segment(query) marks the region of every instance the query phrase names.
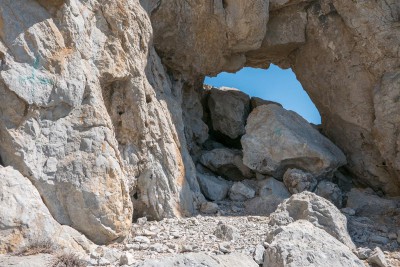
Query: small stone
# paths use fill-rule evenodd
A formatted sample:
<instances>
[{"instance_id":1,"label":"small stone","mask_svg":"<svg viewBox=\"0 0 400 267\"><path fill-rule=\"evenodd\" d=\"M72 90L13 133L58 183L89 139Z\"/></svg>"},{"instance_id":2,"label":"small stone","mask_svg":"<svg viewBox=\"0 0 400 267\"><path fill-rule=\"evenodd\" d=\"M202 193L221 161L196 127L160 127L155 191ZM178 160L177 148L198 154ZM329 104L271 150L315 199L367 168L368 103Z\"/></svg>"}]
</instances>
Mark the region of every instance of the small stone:
<instances>
[{"instance_id":1,"label":"small stone","mask_svg":"<svg viewBox=\"0 0 400 267\"><path fill-rule=\"evenodd\" d=\"M158 234L154 232L146 229L144 229L142 233L143 236L155 236Z\"/></svg>"},{"instance_id":2,"label":"small stone","mask_svg":"<svg viewBox=\"0 0 400 267\"><path fill-rule=\"evenodd\" d=\"M255 262L260 265L263 264L264 256L265 249L263 245L260 244L256 246L254 251L254 255L253 257Z\"/></svg>"},{"instance_id":3,"label":"small stone","mask_svg":"<svg viewBox=\"0 0 400 267\"><path fill-rule=\"evenodd\" d=\"M150 239L144 236L136 236L133 240L134 242L141 243L149 244L150 243Z\"/></svg>"},{"instance_id":4,"label":"small stone","mask_svg":"<svg viewBox=\"0 0 400 267\"><path fill-rule=\"evenodd\" d=\"M126 252L122 254L120 258L120 262L119 260L120 265L131 265L135 263L135 261L134 257L131 253L127 252Z\"/></svg>"},{"instance_id":5,"label":"small stone","mask_svg":"<svg viewBox=\"0 0 400 267\"><path fill-rule=\"evenodd\" d=\"M160 244L161 243L157 243L152 245L148 248L152 251L154 251L158 253L161 253L165 251L164 245Z\"/></svg>"},{"instance_id":6,"label":"small stone","mask_svg":"<svg viewBox=\"0 0 400 267\"><path fill-rule=\"evenodd\" d=\"M359 247L361 248L357 248L356 253L357 257L362 260L366 260L367 258L371 256L372 252L372 250L368 248L367 248Z\"/></svg>"},{"instance_id":7,"label":"small stone","mask_svg":"<svg viewBox=\"0 0 400 267\"><path fill-rule=\"evenodd\" d=\"M190 218L189 221L192 225L197 225L195 226L199 225L199 221L195 218Z\"/></svg>"},{"instance_id":8,"label":"small stone","mask_svg":"<svg viewBox=\"0 0 400 267\"><path fill-rule=\"evenodd\" d=\"M384 254L380 248L378 247L376 247L372 253L372 255L368 258L368 262L371 264L374 264L380 267L388 267L388 263L387 262Z\"/></svg>"},{"instance_id":9,"label":"small stone","mask_svg":"<svg viewBox=\"0 0 400 267\"><path fill-rule=\"evenodd\" d=\"M393 232L391 232L388 234L388 238L391 240L396 240L397 238L397 234Z\"/></svg>"},{"instance_id":10,"label":"small stone","mask_svg":"<svg viewBox=\"0 0 400 267\"><path fill-rule=\"evenodd\" d=\"M297 169L289 169L284 173L283 180L285 185L290 192L290 193L295 194L300 193L304 191L313 191L317 185L317 181L314 176L310 173Z\"/></svg>"},{"instance_id":11,"label":"small stone","mask_svg":"<svg viewBox=\"0 0 400 267\"><path fill-rule=\"evenodd\" d=\"M372 235L369 237L369 241L375 243L385 245L389 243L389 239L385 237L378 235Z\"/></svg>"},{"instance_id":12,"label":"small stone","mask_svg":"<svg viewBox=\"0 0 400 267\"><path fill-rule=\"evenodd\" d=\"M138 244L126 244L125 246L125 250L138 250L140 249L140 245Z\"/></svg>"},{"instance_id":13,"label":"small stone","mask_svg":"<svg viewBox=\"0 0 400 267\"><path fill-rule=\"evenodd\" d=\"M231 247L229 243L225 242L224 243L220 243L219 246L219 250L224 253L230 253L232 248Z\"/></svg>"},{"instance_id":14,"label":"small stone","mask_svg":"<svg viewBox=\"0 0 400 267\"><path fill-rule=\"evenodd\" d=\"M111 262L105 258L101 257L97 262L97 266L111 265Z\"/></svg>"},{"instance_id":15,"label":"small stone","mask_svg":"<svg viewBox=\"0 0 400 267\"><path fill-rule=\"evenodd\" d=\"M183 235L181 233L177 231L172 231L174 232L170 232L170 235L174 238L176 239L181 237Z\"/></svg>"},{"instance_id":16,"label":"small stone","mask_svg":"<svg viewBox=\"0 0 400 267\"><path fill-rule=\"evenodd\" d=\"M215 236L220 239L227 240L231 241L236 239L239 237L239 233L238 229L234 227L220 222L217 227L214 233Z\"/></svg>"},{"instance_id":17,"label":"small stone","mask_svg":"<svg viewBox=\"0 0 400 267\"><path fill-rule=\"evenodd\" d=\"M183 245L181 251L182 252L192 252L193 251L193 247L190 245Z\"/></svg>"},{"instance_id":18,"label":"small stone","mask_svg":"<svg viewBox=\"0 0 400 267\"><path fill-rule=\"evenodd\" d=\"M139 249L142 250L146 250L150 247L149 246L148 244L140 244L140 245Z\"/></svg>"},{"instance_id":19,"label":"small stone","mask_svg":"<svg viewBox=\"0 0 400 267\"><path fill-rule=\"evenodd\" d=\"M343 213L350 216L354 216L356 212L355 211L354 209L350 208L346 207L348 208L343 208L341 209L342 213Z\"/></svg>"},{"instance_id":20,"label":"small stone","mask_svg":"<svg viewBox=\"0 0 400 267\"><path fill-rule=\"evenodd\" d=\"M212 202L206 202L202 204L200 210L202 213L209 214L213 214L217 213L218 209L219 208L217 204Z\"/></svg>"},{"instance_id":21,"label":"small stone","mask_svg":"<svg viewBox=\"0 0 400 267\"><path fill-rule=\"evenodd\" d=\"M147 218L145 217L141 217L143 218L138 218L137 220L137 224L142 225L146 224L147 222Z\"/></svg>"},{"instance_id":22,"label":"small stone","mask_svg":"<svg viewBox=\"0 0 400 267\"><path fill-rule=\"evenodd\" d=\"M229 196L231 200L236 201L244 201L248 199L253 198L255 195L255 191L250 187L240 182L236 182L231 188L229 192Z\"/></svg>"},{"instance_id":23,"label":"small stone","mask_svg":"<svg viewBox=\"0 0 400 267\"><path fill-rule=\"evenodd\" d=\"M243 209L234 205L231 207L231 210L236 213L241 212Z\"/></svg>"}]
</instances>

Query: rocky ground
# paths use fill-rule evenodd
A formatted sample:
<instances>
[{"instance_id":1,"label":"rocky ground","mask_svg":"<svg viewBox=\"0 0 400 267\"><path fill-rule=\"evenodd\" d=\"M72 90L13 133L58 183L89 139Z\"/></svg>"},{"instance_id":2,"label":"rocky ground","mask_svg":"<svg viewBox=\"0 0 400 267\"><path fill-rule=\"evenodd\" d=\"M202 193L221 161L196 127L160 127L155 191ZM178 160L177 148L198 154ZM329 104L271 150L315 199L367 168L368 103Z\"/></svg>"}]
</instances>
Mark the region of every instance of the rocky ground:
<instances>
[{"instance_id":1,"label":"rocky ground","mask_svg":"<svg viewBox=\"0 0 400 267\"><path fill-rule=\"evenodd\" d=\"M309 233L306 229L311 226L305 224L303 228L294 228L296 232L307 231L301 235L316 237L307 241L307 247L315 241L327 243L328 249L334 251L333 257L337 257L336 249L343 250L341 257L347 253L354 258L352 265L336 265L334 258L332 265L319 265L319 255L327 255L320 246L313 250L314 264L301 266L370 266L390 267L400 266L400 213L396 212L365 217L361 208L343 208L340 212L329 202L311 193L306 192L293 196L278 207L276 211L269 216L250 216L245 214L244 202L226 200L217 202L218 208L214 214L201 214L188 218L172 218L159 221L149 221L145 218L140 218L133 224L131 234L123 244L116 244L109 246L98 246L83 258L86 266L151 266L207 266L211 267L230 266L299 266L301 265L282 265L275 259L280 257L276 255L271 258L271 253L276 253L276 245L285 243L285 239L276 240L282 232L289 231L288 227L311 222L314 226ZM0 255L0 266L43 266L44 262L50 266L58 254L53 251L53 256L46 254L23 256ZM302 238L292 236L288 241L292 248L282 247L277 254L284 255L287 249L296 256L296 249L301 247ZM399 201L376 198L374 203L370 202L372 211L383 202L397 205ZM321 229L331 235L320 237L314 234ZM274 265L266 264L273 259ZM303 248L300 253L308 253ZM352 241L347 240L348 233ZM300 258L296 264L301 264ZM233 261L237 264L229 265Z\"/></svg>"}]
</instances>

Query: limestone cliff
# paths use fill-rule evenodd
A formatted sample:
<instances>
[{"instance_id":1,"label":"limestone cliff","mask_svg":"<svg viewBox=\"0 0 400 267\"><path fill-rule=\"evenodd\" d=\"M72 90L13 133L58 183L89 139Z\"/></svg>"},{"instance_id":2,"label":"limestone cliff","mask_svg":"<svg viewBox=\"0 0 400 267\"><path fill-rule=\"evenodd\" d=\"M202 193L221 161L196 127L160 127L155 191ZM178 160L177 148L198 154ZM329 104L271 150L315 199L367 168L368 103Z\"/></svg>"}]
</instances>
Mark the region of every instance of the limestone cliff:
<instances>
[{"instance_id":1,"label":"limestone cliff","mask_svg":"<svg viewBox=\"0 0 400 267\"><path fill-rule=\"evenodd\" d=\"M70 226L83 233L93 241L101 244L124 239L130 230L132 218L145 216L155 219L193 214L202 199L193 162L199 144L208 139L208 127L203 119L201 87L204 77L226 71L236 71L245 66L266 67L271 63L292 68L321 113L324 133L345 152L348 162L347 169L361 182L387 195L400 195L400 141L399 137L400 61L400 4L397 0L361 1L335 0L206 0L185 1L181 0L89 0L0 0L0 164L14 168L34 185L51 214L58 223Z\"/></svg>"}]
</instances>

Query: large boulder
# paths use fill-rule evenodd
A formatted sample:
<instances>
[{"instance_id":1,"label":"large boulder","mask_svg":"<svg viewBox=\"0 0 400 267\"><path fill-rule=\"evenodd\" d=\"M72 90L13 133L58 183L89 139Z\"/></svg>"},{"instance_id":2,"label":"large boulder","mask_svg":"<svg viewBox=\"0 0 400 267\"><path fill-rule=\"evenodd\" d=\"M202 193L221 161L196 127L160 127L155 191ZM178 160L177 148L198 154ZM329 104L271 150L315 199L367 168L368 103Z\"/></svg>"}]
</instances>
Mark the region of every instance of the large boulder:
<instances>
[{"instance_id":1,"label":"large boulder","mask_svg":"<svg viewBox=\"0 0 400 267\"><path fill-rule=\"evenodd\" d=\"M241 140L244 156L244 164L253 170L260 173L271 175L275 177L282 177L287 168L296 168L304 170L311 173L315 176L324 176L330 174L339 167L346 164L346 156L332 142L322 135L316 130L305 120L295 112L288 111L276 105L262 105L253 110L248 119L246 129L246 133Z\"/></svg>"},{"instance_id":2,"label":"large boulder","mask_svg":"<svg viewBox=\"0 0 400 267\"><path fill-rule=\"evenodd\" d=\"M208 107L210 112L212 129L232 139L235 139L241 136L245 133L245 128L246 120L250 112L250 97L246 94L234 88L220 87L222 88L212 88L208 100Z\"/></svg>"},{"instance_id":3,"label":"large boulder","mask_svg":"<svg viewBox=\"0 0 400 267\"><path fill-rule=\"evenodd\" d=\"M54 246L71 249L75 251L84 253L83 247L74 240L81 240L90 246L90 242L78 232L67 226L62 226L56 222L43 202L37 190L29 180L14 169L10 167L5 168L0 166L0 241L0 254L11 252L15 252L24 247L27 247L40 242L50 242Z\"/></svg>"},{"instance_id":4,"label":"large boulder","mask_svg":"<svg viewBox=\"0 0 400 267\"><path fill-rule=\"evenodd\" d=\"M239 181L243 180L247 178L251 178L256 175L247 167L243 163L243 156L241 150L236 150L225 148L218 148L213 150L204 152L200 158L200 162L209 169L218 174L229 180L235 181Z\"/></svg>"},{"instance_id":5,"label":"large boulder","mask_svg":"<svg viewBox=\"0 0 400 267\"><path fill-rule=\"evenodd\" d=\"M219 267L243 266L250 267L258 267L259 265L250 257L242 254L236 253L225 255L211 256L204 253L190 253L186 254L178 255L171 257L165 258L161 260L145 260L145 261L133 264L132 267L179 267L196 266Z\"/></svg>"},{"instance_id":6,"label":"large boulder","mask_svg":"<svg viewBox=\"0 0 400 267\"><path fill-rule=\"evenodd\" d=\"M270 216L270 224L273 226L280 226L288 224L298 220L306 220L310 222L315 226L322 229L341 242L351 249L356 248L349 235L347 227L347 219L331 202L308 191L301 192L303 193L293 195L278 206L277 210Z\"/></svg>"},{"instance_id":7,"label":"large boulder","mask_svg":"<svg viewBox=\"0 0 400 267\"><path fill-rule=\"evenodd\" d=\"M352 252L349 248L323 230L304 220L300 220L278 228L268 233L267 240L269 244L266 250L263 267L287 267L310 266L318 267L322 266L331 267L362 267L366 266Z\"/></svg>"}]
</instances>

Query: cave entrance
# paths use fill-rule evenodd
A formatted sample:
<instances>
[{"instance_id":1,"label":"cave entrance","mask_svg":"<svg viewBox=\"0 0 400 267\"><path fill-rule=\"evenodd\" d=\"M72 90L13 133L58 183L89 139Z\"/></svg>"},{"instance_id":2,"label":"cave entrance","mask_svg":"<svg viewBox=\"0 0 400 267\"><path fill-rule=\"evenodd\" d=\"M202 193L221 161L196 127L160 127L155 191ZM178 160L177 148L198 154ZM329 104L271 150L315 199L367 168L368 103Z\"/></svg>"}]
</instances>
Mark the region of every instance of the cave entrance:
<instances>
[{"instance_id":1,"label":"cave entrance","mask_svg":"<svg viewBox=\"0 0 400 267\"><path fill-rule=\"evenodd\" d=\"M316 107L296 77L292 69L282 69L275 65L271 65L269 69L244 68L236 73L228 73L224 72L215 77L206 77L205 84L216 87L221 87L223 86L236 88L247 94L251 97L255 97L279 103L286 109L291 110L296 112L308 121L316 125L321 124L321 117Z\"/></svg>"},{"instance_id":2,"label":"cave entrance","mask_svg":"<svg viewBox=\"0 0 400 267\"><path fill-rule=\"evenodd\" d=\"M273 211L280 202L296 192L321 190L330 187L339 192L338 186L332 182L335 171L346 163L345 155L329 140L321 134L317 125L321 124L321 115L291 69L284 70L272 64L268 70L263 69L245 68L235 74L223 73L213 78L207 77L204 82L201 98L203 110L203 122L208 126L208 139L198 144L200 148L192 153L197 169L197 177L202 192L208 201L212 201L220 207L228 203L229 208L225 210L226 214L237 214L236 209L248 215L267 215ZM331 200L341 206L341 196L338 192L339 198ZM325 183L319 183L323 178Z\"/></svg>"}]
</instances>

